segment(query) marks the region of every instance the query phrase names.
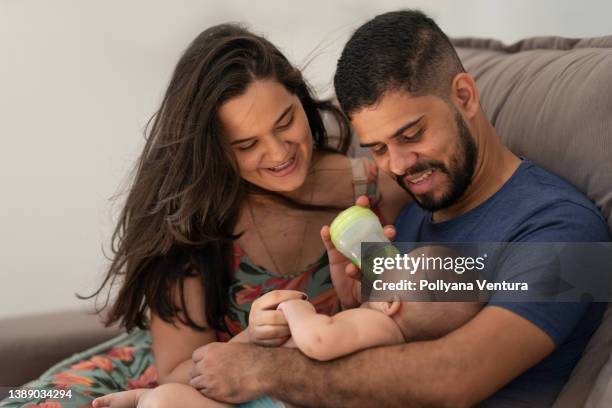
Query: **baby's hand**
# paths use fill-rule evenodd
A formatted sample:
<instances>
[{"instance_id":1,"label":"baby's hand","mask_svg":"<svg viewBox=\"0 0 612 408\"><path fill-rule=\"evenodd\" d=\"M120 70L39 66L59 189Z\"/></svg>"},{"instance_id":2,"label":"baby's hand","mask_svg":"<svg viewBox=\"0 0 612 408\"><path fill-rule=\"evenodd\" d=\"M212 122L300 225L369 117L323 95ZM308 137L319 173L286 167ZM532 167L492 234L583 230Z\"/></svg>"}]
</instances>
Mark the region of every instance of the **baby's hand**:
<instances>
[{"instance_id":1,"label":"baby's hand","mask_svg":"<svg viewBox=\"0 0 612 408\"><path fill-rule=\"evenodd\" d=\"M272 347L280 346L288 340L290 336L290 331L282 311L276 309L280 303L292 299L306 299L307 295L302 292L294 290L274 290L263 295L254 301L252 304L249 316L249 324L247 328L250 342L258 345Z\"/></svg>"},{"instance_id":2,"label":"baby's hand","mask_svg":"<svg viewBox=\"0 0 612 408\"><path fill-rule=\"evenodd\" d=\"M140 400L146 393L152 391L149 389L135 389L133 390L114 393L96 398L92 403L93 408L137 408Z\"/></svg>"}]
</instances>

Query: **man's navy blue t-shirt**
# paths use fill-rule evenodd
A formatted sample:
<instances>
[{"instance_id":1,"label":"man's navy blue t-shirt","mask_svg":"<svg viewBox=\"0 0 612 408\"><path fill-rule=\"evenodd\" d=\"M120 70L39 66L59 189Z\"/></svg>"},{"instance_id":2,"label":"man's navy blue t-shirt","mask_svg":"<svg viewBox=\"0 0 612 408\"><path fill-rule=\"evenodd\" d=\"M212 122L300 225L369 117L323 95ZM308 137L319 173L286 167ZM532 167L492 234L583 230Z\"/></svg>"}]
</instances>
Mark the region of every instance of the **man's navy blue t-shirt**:
<instances>
[{"instance_id":1,"label":"man's navy blue t-shirt","mask_svg":"<svg viewBox=\"0 0 612 408\"><path fill-rule=\"evenodd\" d=\"M607 224L598 210L586 197L567 182L524 159L511 178L489 199L477 207L453 219L437 223L431 222L431 213L422 209L414 203L408 205L399 216L396 225L398 242L605 242L610 240ZM605 303L513 303L492 301L487 305L505 308L525 318L537 326L551 337L556 346L555 350L544 360L524 373L480 405L488 407L513 406L548 406L552 404L581 355L588 341L600 323Z\"/></svg>"}]
</instances>

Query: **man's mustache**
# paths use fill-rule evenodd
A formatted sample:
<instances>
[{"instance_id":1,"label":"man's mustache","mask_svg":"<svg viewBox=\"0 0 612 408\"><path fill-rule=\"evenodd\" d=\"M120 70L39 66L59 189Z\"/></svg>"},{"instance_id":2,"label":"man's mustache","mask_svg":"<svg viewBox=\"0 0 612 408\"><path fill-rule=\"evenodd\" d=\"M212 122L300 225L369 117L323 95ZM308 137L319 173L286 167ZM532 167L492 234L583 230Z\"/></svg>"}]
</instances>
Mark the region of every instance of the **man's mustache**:
<instances>
[{"instance_id":1,"label":"man's mustache","mask_svg":"<svg viewBox=\"0 0 612 408\"><path fill-rule=\"evenodd\" d=\"M431 169L435 170L439 170L447 174L450 174L448 170L445 165L441 162L437 161L431 161L424 163L418 163L407 169L405 173L401 175L395 175L396 182L401 185L405 185L405 178Z\"/></svg>"}]
</instances>

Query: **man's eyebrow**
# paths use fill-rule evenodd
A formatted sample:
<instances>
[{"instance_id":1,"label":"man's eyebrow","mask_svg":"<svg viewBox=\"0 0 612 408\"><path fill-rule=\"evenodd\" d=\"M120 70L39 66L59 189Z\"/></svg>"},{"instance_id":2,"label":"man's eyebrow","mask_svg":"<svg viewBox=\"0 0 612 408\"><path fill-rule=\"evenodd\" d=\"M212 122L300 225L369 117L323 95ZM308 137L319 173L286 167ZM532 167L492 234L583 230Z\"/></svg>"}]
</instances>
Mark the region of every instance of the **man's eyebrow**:
<instances>
[{"instance_id":1,"label":"man's eyebrow","mask_svg":"<svg viewBox=\"0 0 612 408\"><path fill-rule=\"evenodd\" d=\"M294 104L292 103L286 108L284 110L279 116L274 123L274 126L278 125L287 115L294 108ZM243 143L252 140L256 138L256 136L253 136L249 137L235 140L230 143L232 145Z\"/></svg>"},{"instance_id":2,"label":"man's eyebrow","mask_svg":"<svg viewBox=\"0 0 612 408\"><path fill-rule=\"evenodd\" d=\"M388 138L388 139L392 139L397 137L404 133L407 130L411 128L416 125L423 119L424 115L423 115L418 118L412 121L406 123L396 130L393 135ZM366 143L362 144L360 142L360 147L361 147L365 148L374 146L381 143L382 142L374 142L370 143Z\"/></svg>"}]
</instances>

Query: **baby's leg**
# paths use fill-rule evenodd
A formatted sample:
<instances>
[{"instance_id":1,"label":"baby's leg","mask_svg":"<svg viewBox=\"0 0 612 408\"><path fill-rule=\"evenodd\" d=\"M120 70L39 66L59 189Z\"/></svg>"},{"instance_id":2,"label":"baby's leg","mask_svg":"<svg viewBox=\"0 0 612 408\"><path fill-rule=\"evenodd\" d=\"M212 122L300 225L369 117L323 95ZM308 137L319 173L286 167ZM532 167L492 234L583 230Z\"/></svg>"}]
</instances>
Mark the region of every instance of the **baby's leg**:
<instances>
[{"instance_id":1,"label":"baby's leg","mask_svg":"<svg viewBox=\"0 0 612 408\"><path fill-rule=\"evenodd\" d=\"M188 408L228 408L233 406L215 401L206 397L194 388L185 384L173 383L169 383L158 386L150 392L144 395L141 401L144 407L150 406L161 407L167 407L171 408L175 407ZM149 401L154 402L154 404L148 404Z\"/></svg>"},{"instance_id":2,"label":"baby's leg","mask_svg":"<svg viewBox=\"0 0 612 408\"><path fill-rule=\"evenodd\" d=\"M194 388L186 384L171 383L161 385L153 389L143 389L133 390L110 394L96 399L93 403L93 408L126 408L147 407L151 406L160 407L201 408L228 408L232 406L230 405L219 403L204 396Z\"/></svg>"},{"instance_id":3,"label":"baby's leg","mask_svg":"<svg viewBox=\"0 0 612 408\"><path fill-rule=\"evenodd\" d=\"M136 408L138 403L139 398L141 398L144 393L151 391L150 389L136 389L127 391L113 393L94 399L91 405L95 408Z\"/></svg>"}]
</instances>

